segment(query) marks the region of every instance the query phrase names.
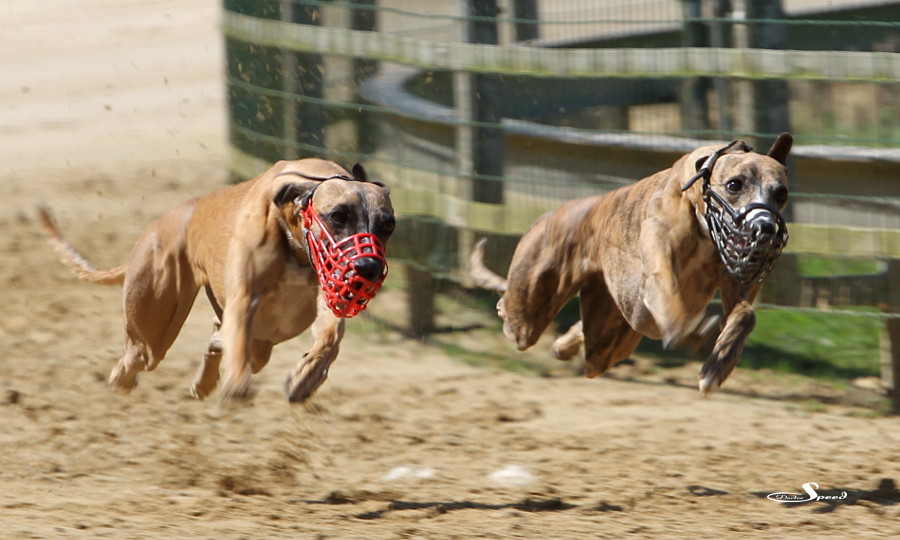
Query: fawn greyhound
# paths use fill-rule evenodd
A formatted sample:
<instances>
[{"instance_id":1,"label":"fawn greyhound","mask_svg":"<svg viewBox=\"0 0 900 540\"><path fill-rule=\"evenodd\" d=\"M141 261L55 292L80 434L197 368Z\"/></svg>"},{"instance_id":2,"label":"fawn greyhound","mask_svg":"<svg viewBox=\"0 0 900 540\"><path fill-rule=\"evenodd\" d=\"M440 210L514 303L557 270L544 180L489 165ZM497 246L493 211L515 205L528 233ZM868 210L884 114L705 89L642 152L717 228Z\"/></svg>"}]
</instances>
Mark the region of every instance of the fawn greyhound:
<instances>
[{"instance_id":1,"label":"fawn greyhound","mask_svg":"<svg viewBox=\"0 0 900 540\"><path fill-rule=\"evenodd\" d=\"M393 231L395 220L388 190L381 184L367 181L363 167L355 165L351 174L333 162L317 159L279 162L253 180L230 186L179 205L148 226L138 240L127 263L110 270L96 270L64 239L45 208L39 210L43 226L62 261L82 280L102 284L124 284L125 352L112 371L109 382L126 391L136 386L138 373L155 369L175 340L200 289L204 288L217 316L203 362L190 387L195 398L206 398L218 383L220 362L224 356L225 374L222 391L224 398L249 396L251 375L266 366L274 345L294 337L312 326L314 344L288 376L285 389L289 401L305 401L324 381L337 354L344 330L344 319L360 312L380 287L388 271L383 249Z\"/></svg>"}]
</instances>

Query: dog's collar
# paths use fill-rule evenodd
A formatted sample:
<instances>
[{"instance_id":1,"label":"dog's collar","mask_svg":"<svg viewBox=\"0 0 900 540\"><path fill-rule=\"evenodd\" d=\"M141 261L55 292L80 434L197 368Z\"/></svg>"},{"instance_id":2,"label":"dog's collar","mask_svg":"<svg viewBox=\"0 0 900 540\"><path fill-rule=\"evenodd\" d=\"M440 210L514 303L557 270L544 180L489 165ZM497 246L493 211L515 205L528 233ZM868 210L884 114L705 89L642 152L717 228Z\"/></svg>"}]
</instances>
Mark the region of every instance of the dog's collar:
<instances>
[{"instance_id":1,"label":"dog's collar","mask_svg":"<svg viewBox=\"0 0 900 540\"><path fill-rule=\"evenodd\" d=\"M297 171L284 171L275 176L294 175L299 176L306 179L321 182L312 187L308 193L301 199L300 210L305 211L312 198L315 191L319 186L323 182L334 179L367 183L382 187L385 185L380 182L371 182L364 178L359 178L355 176L349 176L341 174L337 174L325 177L310 175Z\"/></svg>"},{"instance_id":2,"label":"dog's collar","mask_svg":"<svg viewBox=\"0 0 900 540\"><path fill-rule=\"evenodd\" d=\"M706 190L711 180L712 170L718 158L736 146L741 150L745 152L751 152L753 148L740 140L735 140L727 145L715 151L705 160L703 164L698 170L697 174L690 179L682 188L681 191L685 191L691 187L698 179L704 178L704 190Z\"/></svg>"}]
</instances>

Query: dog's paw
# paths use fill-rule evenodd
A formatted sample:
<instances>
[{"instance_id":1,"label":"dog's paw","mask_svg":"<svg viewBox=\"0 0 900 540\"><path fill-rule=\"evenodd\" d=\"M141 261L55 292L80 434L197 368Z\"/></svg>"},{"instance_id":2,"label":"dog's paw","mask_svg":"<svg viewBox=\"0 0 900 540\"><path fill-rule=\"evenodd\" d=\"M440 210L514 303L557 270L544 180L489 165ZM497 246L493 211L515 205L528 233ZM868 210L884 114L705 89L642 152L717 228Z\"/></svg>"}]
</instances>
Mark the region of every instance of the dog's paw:
<instances>
[{"instance_id":1,"label":"dog's paw","mask_svg":"<svg viewBox=\"0 0 900 540\"><path fill-rule=\"evenodd\" d=\"M285 381L285 394L289 402L294 403L301 403L309 399L327 378L328 372L328 366L323 363L308 360L304 359L301 363L290 372Z\"/></svg>"},{"instance_id":2,"label":"dog's paw","mask_svg":"<svg viewBox=\"0 0 900 540\"><path fill-rule=\"evenodd\" d=\"M190 393L195 399L202 400L208 397L215 389L218 383L219 377L218 369L206 369L206 364L195 376L190 387Z\"/></svg>"},{"instance_id":3,"label":"dog's paw","mask_svg":"<svg viewBox=\"0 0 900 540\"><path fill-rule=\"evenodd\" d=\"M727 357L721 358L714 352L707 360L701 368L699 375L698 388L702 396L706 397L710 393L717 390L731 374L737 362L736 360L729 361Z\"/></svg>"},{"instance_id":4,"label":"dog's paw","mask_svg":"<svg viewBox=\"0 0 900 540\"><path fill-rule=\"evenodd\" d=\"M710 354L715 342L720 316L718 315L709 315L711 316L698 318L682 338L679 344L680 348L693 354Z\"/></svg>"},{"instance_id":5,"label":"dog's paw","mask_svg":"<svg viewBox=\"0 0 900 540\"><path fill-rule=\"evenodd\" d=\"M582 322L578 321L564 334L560 336L553 342L552 351L554 358L565 361L569 360L577 354L581 348L584 340Z\"/></svg>"},{"instance_id":6,"label":"dog's paw","mask_svg":"<svg viewBox=\"0 0 900 540\"><path fill-rule=\"evenodd\" d=\"M711 374L704 375L703 377L702 373L699 379L698 387L700 394L704 397L708 396L709 393L714 391L718 389L720 385L720 381L716 377Z\"/></svg>"},{"instance_id":7,"label":"dog's paw","mask_svg":"<svg viewBox=\"0 0 900 540\"><path fill-rule=\"evenodd\" d=\"M117 364L111 372L108 381L109 385L113 387L120 392L127 393L131 392L137 385L137 372L128 369L119 364Z\"/></svg>"},{"instance_id":8,"label":"dog's paw","mask_svg":"<svg viewBox=\"0 0 900 540\"><path fill-rule=\"evenodd\" d=\"M569 341L569 342L562 341L559 337L553 344L551 348L551 353L556 360L567 361L571 359L576 355L577 355L581 348L581 341L573 342Z\"/></svg>"},{"instance_id":9,"label":"dog's paw","mask_svg":"<svg viewBox=\"0 0 900 540\"><path fill-rule=\"evenodd\" d=\"M195 380L190 387L190 393L192 397L199 400L203 400L209 396L213 392L211 391L215 388L215 384L210 388L205 386Z\"/></svg>"},{"instance_id":10,"label":"dog's paw","mask_svg":"<svg viewBox=\"0 0 900 540\"><path fill-rule=\"evenodd\" d=\"M251 385L251 378L249 374L245 374L237 377L229 377L223 385L220 396L222 401L249 401L256 395Z\"/></svg>"},{"instance_id":11,"label":"dog's paw","mask_svg":"<svg viewBox=\"0 0 900 540\"><path fill-rule=\"evenodd\" d=\"M687 348L691 347L693 343L709 339L718 322L718 316L713 316L708 318L702 313L694 318L686 317L674 318L662 328L663 332L663 344L666 349L677 347Z\"/></svg>"}]
</instances>

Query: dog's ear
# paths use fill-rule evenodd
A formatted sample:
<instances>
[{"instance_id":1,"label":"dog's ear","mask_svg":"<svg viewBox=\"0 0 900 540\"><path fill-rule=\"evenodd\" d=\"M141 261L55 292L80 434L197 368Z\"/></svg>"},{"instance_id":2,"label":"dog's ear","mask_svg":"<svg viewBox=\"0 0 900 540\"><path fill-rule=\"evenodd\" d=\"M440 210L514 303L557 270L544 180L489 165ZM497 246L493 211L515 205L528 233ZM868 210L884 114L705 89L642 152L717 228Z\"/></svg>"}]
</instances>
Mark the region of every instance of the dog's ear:
<instances>
[{"instance_id":1,"label":"dog's ear","mask_svg":"<svg viewBox=\"0 0 900 540\"><path fill-rule=\"evenodd\" d=\"M367 176L366 172L363 167L360 163L355 163L352 167L351 171L352 175L355 180L363 182L367 182Z\"/></svg>"},{"instance_id":2,"label":"dog's ear","mask_svg":"<svg viewBox=\"0 0 900 540\"><path fill-rule=\"evenodd\" d=\"M359 162L353 165L351 172L354 179L358 181L370 183L383 188L389 193L388 189L382 182L374 181L369 181L367 173L363 167Z\"/></svg>"},{"instance_id":3,"label":"dog's ear","mask_svg":"<svg viewBox=\"0 0 900 540\"><path fill-rule=\"evenodd\" d=\"M305 183L288 183L280 187L273 198L274 205L281 207L290 202L294 202L307 196L308 194L316 184L311 182Z\"/></svg>"},{"instance_id":4,"label":"dog's ear","mask_svg":"<svg viewBox=\"0 0 900 540\"><path fill-rule=\"evenodd\" d=\"M696 160L695 165L695 172L699 172L710 156L708 155L704 155Z\"/></svg>"},{"instance_id":5,"label":"dog's ear","mask_svg":"<svg viewBox=\"0 0 900 540\"><path fill-rule=\"evenodd\" d=\"M788 155L792 147L793 139L790 133L783 132L778 136L767 154L770 157L774 159L783 165L787 164Z\"/></svg>"}]
</instances>

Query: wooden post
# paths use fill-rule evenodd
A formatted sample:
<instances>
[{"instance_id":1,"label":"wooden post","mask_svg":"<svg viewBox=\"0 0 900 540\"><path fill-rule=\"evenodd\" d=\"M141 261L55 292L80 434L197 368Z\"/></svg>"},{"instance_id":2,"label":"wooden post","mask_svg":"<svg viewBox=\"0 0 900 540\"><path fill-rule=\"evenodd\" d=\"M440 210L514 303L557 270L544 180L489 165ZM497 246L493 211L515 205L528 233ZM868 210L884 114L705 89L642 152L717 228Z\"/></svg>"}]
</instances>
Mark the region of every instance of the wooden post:
<instances>
[{"instance_id":1,"label":"wooden post","mask_svg":"<svg viewBox=\"0 0 900 540\"><path fill-rule=\"evenodd\" d=\"M421 338L434 332L436 310L434 301L436 293L437 281L429 269L422 269L410 264L405 265L407 281L408 320L407 325L410 336L417 338Z\"/></svg>"},{"instance_id":2,"label":"wooden post","mask_svg":"<svg viewBox=\"0 0 900 540\"><path fill-rule=\"evenodd\" d=\"M518 21L514 23L514 40L518 42L523 42L539 39L537 0L512 0L512 17Z\"/></svg>"},{"instance_id":3,"label":"wooden post","mask_svg":"<svg viewBox=\"0 0 900 540\"><path fill-rule=\"evenodd\" d=\"M900 318L885 318L884 323L882 350L882 377L888 396L891 400L892 412L900 415ZM891 259L888 263L887 273L888 283L888 294L886 306L888 313L900 312L900 259Z\"/></svg>"},{"instance_id":4,"label":"wooden post","mask_svg":"<svg viewBox=\"0 0 900 540\"><path fill-rule=\"evenodd\" d=\"M733 139L733 124L731 112L730 93L730 80L726 77L717 77L711 82L715 92L716 100L717 133L720 139ZM716 48L731 47L730 29L726 24L720 21L716 21L710 24L710 46ZM730 6L730 0L713 0L713 16L717 18L727 17ZM711 119L707 118L708 124Z\"/></svg>"},{"instance_id":5,"label":"wooden post","mask_svg":"<svg viewBox=\"0 0 900 540\"><path fill-rule=\"evenodd\" d=\"M320 103L303 102L287 97L284 103L284 131L283 135L285 140L284 157L288 159L295 159L303 157L317 157L322 153L317 149L324 146L326 119L324 109ZM303 53L285 50L283 54L283 64L284 90L289 94L319 99L323 98L324 65L322 55L314 53ZM319 7L286 1L282 3L282 20L300 25L317 25L320 18Z\"/></svg>"},{"instance_id":6,"label":"wooden post","mask_svg":"<svg viewBox=\"0 0 900 540\"><path fill-rule=\"evenodd\" d=\"M790 130L789 107L789 88L786 80L738 81L737 103L735 104L736 116L736 128L739 132L758 134L751 143L761 149L770 147L779 133ZM741 48L770 49L784 49L787 45L787 32L785 24L776 22L734 24L734 46ZM781 0L735 0L733 15L736 21L743 19L757 19L777 20L785 18Z\"/></svg>"},{"instance_id":7,"label":"wooden post","mask_svg":"<svg viewBox=\"0 0 900 540\"><path fill-rule=\"evenodd\" d=\"M501 180L504 172L505 150L504 132L501 126L503 101L498 76L490 74L479 74L459 71L454 74L454 98L458 122L456 134L457 169L460 180L457 196L474 201L498 204L503 204L503 184ZM462 21L458 32L459 40L472 43L497 44L499 39L496 17L499 12L497 0L458 0ZM461 255L460 267L466 267L467 257L474 245L473 231L461 228L458 239L458 250Z\"/></svg>"},{"instance_id":8,"label":"wooden post","mask_svg":"<svg viewBox=\"0 0 900 540\"><path fill-rule=\"evenodd\" d=\"M456 71L453 76L454 92L454 99L457 122L455 133L456 167L457 180L455 184L454 195L460 199L467 200L473 200L473 185L472 172L474 168L474 129L472 125L474 121L474 111L471 97L473 93L473 74L463 71ZM458 229L458 250L460 254L470 253L474 246L475 241L473 232L466 229ZM461 25L459 35L461 41L468 39L468 26L464 19ZM460 0L462 14L468 14L468 0ZM461 256L458 262L460 268L467 268L467 259ZM463 222L465 216L452 216L457 224Z\"/></svg>"},{"instance_id":9,"label":"wooden post","mask_svg":"<svg viewBox=\"0 0 900 540\"><path fill-rule=\"evenodd\" d=\"M683 83L681 89L681 108L682 128L690 134L706 131L709 127L707 94L709 89L709 82L707 78L699 77L692 77ZM702 15L701 0L684 0L682 5L684 24L682 44L686 47L708 47L708 39L706 29L700 20Z\"/></svg>"},{"instance_id":10,"label":"wooden post","mask_svg":"<svg viewBox=\"0 0 900 540\"><path fill-rule=\"evenodd\" d=\"M765 154L781 132L790 131L789 105L789 88L786 80L740 81L739 102L735 108L744 118L744 125L736 127L739 131L754 134L753 143L759 153ZM781 257L768 279L763 296L768 301L784 305L799 305L802 290L795 285L799 282L798 256L791 254L786 254ZM744 25L736 24L733 38L736 46L763 49L782 49L787 47L787 36L786 25L777 21ZM785 18L781 0L736 0L734 18L780 20ZM793 208L789 203L783 215L787 222L793 221Z\"/></svg>"},{"instance_id":11,"label":"wooden post","mask_svg":"<svg viewBox=\"0 0 900 540\"><path fill-rule=\"evenodd\" d=\"M503 100L498 76L493 74L472 74L472 92L468 97L471 104L473 120L479 124L472 128L471 150L472 160L472 173L475 177L472 184L472 197L474 201L503 204L503 184L500 180L504 172L505 150L504 135L501 125ZM499 12L497 0L468 0L470 18L468 28L469 42L474 43L495 45L499 43L498 25L495 18Z\"/></svg>"},{"instance_id":12,"label":"wooden post","mask_svg":"<svg viewBox=\"0 0 900 540\"><path fill-rule=\"evenodd\" d=\"M787 80L768 79L757 81L753 84L754 96L754 114L756 118L757 133L761 134L756 141L760 148L768 149L779 133L791 131L789 108L790 91ZM752 48L767 49L786 49L788 44L787 26L781 22L769 22L750 26L750 43ZM783 20L785 16L781 0L755 0L747 3L747 15L749 19Z\"/></svg>"},{"instance_id":13,"label":"wooden post","mask_svg":"<svg viewBox=\"0 0 900 540\"><path fill-rule=\"evenodd\" d=\"M374 114L365 110L361 110L355 116L357 153L367 155L375 153L378 147L378 129ZM352 3L362 6L353 9L351 13L351 28L355 30L372 32L377 31L378 25L377 12L374 8L377 0L356 0ZM378 60L364 58L354 58L352 64L352 75L354 83L354 90L357 94L357 99L362 99L358 94L359 85L366 79L375 75L379 68Z\"/></svg>"}]
</instances>

